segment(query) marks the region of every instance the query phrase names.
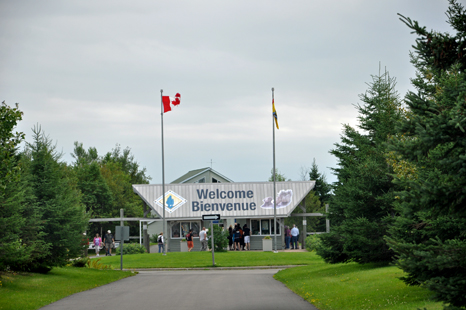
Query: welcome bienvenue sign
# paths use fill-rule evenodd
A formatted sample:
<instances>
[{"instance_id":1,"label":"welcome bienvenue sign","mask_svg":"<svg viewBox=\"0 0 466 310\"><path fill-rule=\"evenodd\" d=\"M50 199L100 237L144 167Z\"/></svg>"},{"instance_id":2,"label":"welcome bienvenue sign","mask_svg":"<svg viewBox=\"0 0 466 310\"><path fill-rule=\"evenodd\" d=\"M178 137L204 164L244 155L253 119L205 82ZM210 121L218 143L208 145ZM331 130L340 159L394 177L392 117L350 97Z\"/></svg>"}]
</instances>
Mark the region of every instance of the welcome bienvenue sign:
<instances>
[{"instance_id":1,"label":"welcome bienvenue sign","mask_svg":"<svg viewBox=\"0 0 466 310\"><path fill-rule=\"evenodd\" d=\"M244 218L259 217L272 217L274 213L274 202L276 206L276 214L280 217L287 217L312 189L315 185L315 181L298 181L294 182L276 182L276 197L274 197L273 182L218 183L199 183L165 184L165 217L169 219L184 218L201 218L203 214L217 213L224 217ZM163 212L163 202L162 185L133 185L133 190L161 217Z\"/></svg>"}]
</instances>

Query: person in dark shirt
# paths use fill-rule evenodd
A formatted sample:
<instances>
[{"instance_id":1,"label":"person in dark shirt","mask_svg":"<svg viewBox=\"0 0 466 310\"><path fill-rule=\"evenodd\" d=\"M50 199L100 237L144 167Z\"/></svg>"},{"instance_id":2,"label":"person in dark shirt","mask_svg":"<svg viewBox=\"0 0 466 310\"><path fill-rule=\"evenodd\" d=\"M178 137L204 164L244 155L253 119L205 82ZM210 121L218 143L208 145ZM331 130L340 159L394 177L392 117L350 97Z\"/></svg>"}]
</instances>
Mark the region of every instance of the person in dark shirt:
<instances>
[{"instance_id":1,"label":"person in dark shirt","mask_svg":"<svg viewBox=\"0 0 466 310\"><path fill-rule=\"evenodd\" d=\"M247 226L247 224L246 223L243 227L244 245L244 249L249 251L250 249L250 230Z\"/></svg>"},{"instance_id":2,"label":"person in dark shirt","mask_svg":"<svg viewBox=\"0 0 466 310\"><path fill-rule=\"evenodd\" d=\"M233 250L233 229L231 224L230 227L228 229L229 233L228 237L229 245L229 250Z\"/></svg>"},{"instance_id":3,"label":"person in dark shirt","mask_svg":"<svg viewBox=\"0 0 466 310\"><path fill-rule=\"evenodd\" d=\"M106 256L112 256L111 251L112 248L114 244L114 238L110 230L108 230L104 237L104 242L106 250Z\"/></svg>"},{"instance_id":4,"label":"person in dark shirt","mask_svg":"<svg viewBox=\"0 0 466 310\"><path fill-rule=\"evenodd\" d=\"M234 242L236 252L241 250L241 242L242 232L241 228L239 224L237 224L235 225L234 236Z\"/></svg>"},{"instance_id":5,"label":"person in dark shirt","mask_svg":"<svg viewBox=\"0 0 466 310\"><path fill-rule=\"evenodd\" d=\"M194 230L190 229L188 234L186 235L186 239L188 248L188 252L192 252L190 251L192 250L194 246L193 245L193 231Z\"/></svg>"}]
</instances>

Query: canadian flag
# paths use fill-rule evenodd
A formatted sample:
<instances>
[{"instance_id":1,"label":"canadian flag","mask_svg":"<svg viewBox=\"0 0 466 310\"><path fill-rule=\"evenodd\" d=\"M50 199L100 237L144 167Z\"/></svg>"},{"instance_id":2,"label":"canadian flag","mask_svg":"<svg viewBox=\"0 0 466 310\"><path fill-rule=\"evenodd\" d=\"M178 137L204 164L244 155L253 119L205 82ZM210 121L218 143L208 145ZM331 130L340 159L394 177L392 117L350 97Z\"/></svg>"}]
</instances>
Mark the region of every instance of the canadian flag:
<instances>
[{"instance_id":1,"label":"canadian flag","mask_svg":"<svg viewBox=\"0 0 466 310\"><path fill-rule=\"evenodd\" d=\"M164 113L171 111L171 105L176 106L180 104L180 97L181 97L179 93L177 93L174 98L169 96L162 96L162 101L164 109Z\"/></svg>"}]
</instances>

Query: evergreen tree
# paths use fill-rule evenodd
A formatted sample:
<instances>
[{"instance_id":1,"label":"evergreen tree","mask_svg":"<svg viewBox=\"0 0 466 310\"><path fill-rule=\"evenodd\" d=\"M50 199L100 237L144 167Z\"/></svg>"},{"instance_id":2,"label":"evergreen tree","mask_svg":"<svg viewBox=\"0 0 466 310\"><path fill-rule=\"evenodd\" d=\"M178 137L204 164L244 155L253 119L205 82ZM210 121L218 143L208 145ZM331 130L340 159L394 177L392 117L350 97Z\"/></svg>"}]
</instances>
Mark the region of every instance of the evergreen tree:
<instances>
[{"instance_id":1,"label":"evergreen tree","mask_svg":"<svg viewBox=\"0 0 466 310\"><path fill-rule=\"evenodd\" d=\"M398 135L393 136L390 161L395 171L395 182L404 189L398 193L396 207L399 214L387 240L397 254L397 263L406 273L404 280L407 284L422 285L435 292L435 299L445 302L445 309L466 309L466 148L466 53L464 53L466 32L466 11L456 0L450 0L450 5L447 12L448 22L455 31L454 35L444 34L427 30L411 19L400 15L403 22L417 35L415 51L411 56L413 64L417 70L416 77L412 80L417 92L409 92L405 97L409 110L408 116L398 127Z\"/></svg>"},{"instance_id":2,"label":"evergreen tree","mask_svg":"<svg viewBox=\"0 0 466 310\"><path fill-rule=\"evenodd\" d=\"M305 202L298 206L291 214L302 213L325 213L325 204L329 202L331 197L331 185L326 182L325 176L319 172L315 159L313 159L312 168L301 168L303 181L306 180L315 181L315 185L314 187L305 198ZM307 224L306 228L307 232L326 232L326 223L324 217L306 217ZM295 218L285 219L285 224L289 226L296 224L301 232L303 228L302 221Z\"/></svg>"},{"instance_id":3,"label":"evergreen tree","mask_svg":"<svg viewBox=\"0 0 466 310\"><path fill-rule=\"evenodd\" d=\"M24 167L20 159L20 155L18 152L18 145L24 138L24 133L20 132L12 132L17 124L22 118L23 112L19 110L18 105L14 108L10 107L4 101L0 107L0 118L2 121L0 124L0 271L8 267L12 270L27 268L28 263L36 257L40 257L43 249L43 243L38 241L40 225L38 217L31 205L31 196L28 190L26 179L23 173Z\"/></svg>"},{"instance_id":4,"label":"evergreen tree","mask_svg":"<svg viewBox=\"0 0 466 310\"><path fill-rule=\"evenodd\" d=\"M76 181L69 178L66 165L60 161L61 154L57 153L49 138L42 132L40 127L34 127L33 132L33 142L27 144L30 162L28 166L31 177L31 189L36 201L35 206L42 222L41 238L48 248L44 253L43 257L36 259L28 264L31 271L48 272L53 267L66 265L69 259L77 257L82 254L81 242L83 233L87 227L88 218L81 200L81 196L75 185Z\"/></svg>"},{"instance_id":5,"label":"evergreen tree","mask_svg":"<svg viewBox=\"0 0 466 310\"><path fill-rule=\"evenodd\" d=\"M0 220L0 270L4 270L8 265L16 259L20 259L25 256L25 250L22 244L20 236L21 227L24 226L24 220L21 215L22 205L19 199L20 195L15 191L20 181L20 170L16 154L18 145L24 138L24 134L18 132L14 133L13 130L16 126L18 121L22 119L22 112L17 108L12 108L8 106L3 102L0 108L0 117L2 121L0 124Z\"/></svg>"},{"instance_id":6,"label":"evergreen tree","mask_svg":"<svg viewBox=\"0 0 466 310\"><path fill-rule=\"evenodd\" d=\"M325 175L320 173L318 169L318 167L314 157L311 169L309 172L309 180L313 180L316 182L314 187L313 190L323 205L328 204L331 198L331 184L327 183Z\"/></svg>"},{"instance_id":7,"label":"evergreen tree","mask_svg":"<svg viewBox=\"0 0 466 310\"><path fill-rule=\"evenodd\" d=\"M278 182L282 182L287 181L285 175L279 172L278 169L275 169L275 181ZM271 175L269 179L268 180L269 182L273 182L274 180L274 176L273 169L271 169ZM291 181L289 178L288 181Z\"/></svg>"},{"instance_id":8,"label":"evergreen tree","mask_svg":"<svg viewBox=\"0 0 466 310\"><path fill-rule=\"evenodd\" d=\"M394 197L395 186L392 182L391 167L387 165L385 156L387 138L395 132L394 125L403 116L399 99L394 87L396 80L388 76L388 72L377 76L373 76L367 92L359 96L364 105L357 105L360 132L348 125L344 125L344 132L340 143L335 144L336 148L330 152L338 158L338 167L333 169L339 180L334 185L334 195L329 208L329 216L331 227L330 233L321 235L322 246L316 252L328 262L333 263L355 261L360 263L375 262L389 262L392 258L393 253L388 247L383 238L394 215L392 204Z\"/></svg>"}]
</instances>

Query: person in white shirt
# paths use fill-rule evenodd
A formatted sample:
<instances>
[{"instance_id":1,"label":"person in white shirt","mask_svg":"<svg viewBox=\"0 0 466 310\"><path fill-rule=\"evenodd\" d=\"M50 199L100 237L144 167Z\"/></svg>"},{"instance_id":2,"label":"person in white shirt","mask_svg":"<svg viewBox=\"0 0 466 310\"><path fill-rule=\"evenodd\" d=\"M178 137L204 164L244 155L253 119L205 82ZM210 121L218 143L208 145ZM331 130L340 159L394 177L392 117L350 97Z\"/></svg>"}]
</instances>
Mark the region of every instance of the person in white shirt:
<instances>
[{"instance_id":1,"label":"person in white shirt","mask_svg":"<svg viewBox=\"0 0 466 310\"><path fill-rule=\"evenodd\" d=\"M199 234L199 237L201 245L201 251L206 251L207 249L207 234L206 229L204 226Z\"/></svg>"},{"instance_id":2,"label":"person in white shirt","mask_svg":"<svg viewBox=\"0 0 466 310\"><path fill-rule=\"evenodd\" d=\"M291 230L291 249L298 249L298 241L299 229L295 226L297 225L293 224L293 228Z\"/></svg>"}]
</instances>

